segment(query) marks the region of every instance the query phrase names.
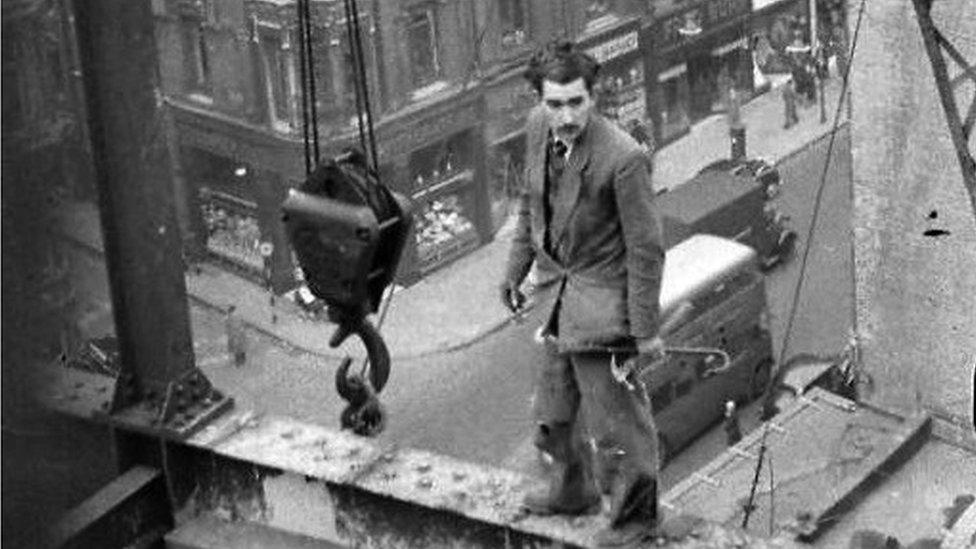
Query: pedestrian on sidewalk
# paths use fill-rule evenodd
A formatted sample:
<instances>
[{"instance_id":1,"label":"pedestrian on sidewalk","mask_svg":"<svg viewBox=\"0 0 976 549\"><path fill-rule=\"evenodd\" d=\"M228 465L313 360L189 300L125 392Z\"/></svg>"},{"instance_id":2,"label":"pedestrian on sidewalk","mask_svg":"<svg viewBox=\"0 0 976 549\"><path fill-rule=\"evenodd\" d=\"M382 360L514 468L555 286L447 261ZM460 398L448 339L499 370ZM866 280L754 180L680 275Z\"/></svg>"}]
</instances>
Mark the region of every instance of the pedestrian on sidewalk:
<instances>
[{"instance_id":1,"label":"pedestrian on sidewalk","mask_svg":"<svg viewBox=\"0 0 976 549\"><path fill-rule=\"evenodd\" d=\"M727 445L730 447L738 443L742 438L742 434L735 401L729 400L725 406L725 415L723 425L727 439Z\"/></svg>"},{"instance_id":2,"label":"pedestrian on sidewalk","mask_svg":"<svg viewBox=\"0 0 976 549\"><path fill-rule=\"evenodd\" d=\"M232 357L235 365L239 367L245 365L246 361L247 347L246 328L243 321L236 312L236 305L231 305L226 309L225 322L225 326L227 338L228 352Z\"/></svg>"},{"instance_id":3,"label":"pedestrian on sidewalk","mask_svg":"<svg viewBox=\"0 0 976 549\"><path fill-rule=\"evenodd\" d=\"M799 122L797 110L797 100L796 85L793 78L790 76L782 86L782 93L785 110L785 118L784 129L788 129Z\"/></svg>"},{"instance_id":4,"label":"pedestrian on sidewalk","mask_svg":"<svg viewBox=\"0 0 976 549\"><path fill-rule=\"evenodd\" d=\"M659 298L664 256L659 217L654 209L649 160L639 144L615 124L595 112L593 90L600 64L569 41L557 41L541 49L530 59L525 75L539 97L539 105L530 112L526 125L526 189L520 197L516 228L501 293L503 304L517 313L526 299L518 288L535 262L536 304L547 315L539 335L545 346L545 359L539 366L532 409L537 423L534 442L538 449L553 458L544 490L526 495L523 504L529 512L540 514L582 514L601 502L595 479L597 470L609 497L609 525L597 534L598 546L629 545L654 534L657 523L657 437L646 389L638 377L639 367L663 359L663 343L659 335ZM593 440L593 450L582 441Z\"/></svg>"}]
</instances>

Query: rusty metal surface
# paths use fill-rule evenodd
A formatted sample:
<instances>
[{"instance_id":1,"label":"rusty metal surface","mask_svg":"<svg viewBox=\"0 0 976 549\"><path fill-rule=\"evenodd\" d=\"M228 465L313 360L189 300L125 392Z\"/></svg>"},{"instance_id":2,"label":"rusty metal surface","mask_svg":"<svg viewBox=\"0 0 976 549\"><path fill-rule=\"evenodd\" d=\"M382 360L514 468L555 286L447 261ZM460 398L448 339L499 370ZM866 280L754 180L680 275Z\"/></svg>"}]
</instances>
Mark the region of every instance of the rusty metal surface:
<instances>
[{"instance_id":1,"label":"rusty metal surface","mask_svg":"<svg viewBox=\"0 0 976 549\"><path fill-rule=\"evenodd\" d=\"M172 527L173 521L166 496L166 488L163 476L159 471L148 467L137 466L130 469L62 517L50 531L45 546L64 548L125 547L161 538L164 533Z\"/></svg>"},{"instance_id":2,"label":"rusty metal surface","mask_svg":"<svg viewBox=\"0 0 976 549\"><path fill-rule=\"evenodd\" d=\"M597 531L606 525L606 516L597 514L575 518L526 516L520 509L521 496L537 480L522 474L424 452L385 445L378 441L281 417L260 416L244 409L224 414L185 441L165 443L186 450L170 475L180 475L179 484L193 487L179 490L192 496L178 499L177 525L205 515L245 528L262 526L339 545L382 547L590 547ZM87 372L51 367L41 397L49 408L88 419L109 399L113 379ZM733 528L706 522L694 522L694 527L665 545L672 547L791 547L790 541L781 537L767 542ZM674 518L675 513L665 512L665 519Z\"/></svg>"},{"instance_id":3,"label":"rusty metal surface","mask_svg":"<svg viewBox=\"0 0 976 549\"><path fill-rule=\"evenodd\" d=\"M56 365L34 368L39 378L37 385L38 389L34 397L47 408L82 418L90 418L100 410L108 409L115 387L115 379L107 376L77 369L60 367Z\"/></svg>"},{"instance_id":4,"label":"rusty metal surface","mask_svg":"<svg viewBox=\"0 0 976 549\"><path fill-rule=\"evenodd\" d=\"M714 522L731 525L741 523L752 483L764 431L768 427L766 455L772 460L774 474L770 481L768 461L763 464L750 521L750 531L759 534L769 534L772 511L772 530L810 536L844 509L875 474L907 458L928 435L929 417L924 415L904 419L867 407L861 406L818 388L814 388L735 446L668 492L663 499L667 508L677 511L696 512Z\"/></svg>"},{"instance_id":5,"label":"rusty metal surface","mask_svg":"<svg viewBox=\"0 0 976 549\"><path fill-rule=\"evenodd\" d=\"M195 366L183 267L181 243L159 86L153 14L148 1L78 0L71 5L76 23L81 79L84 85L90 140L120 360L121 371L107 407L101 407L103 419L119 425L181 439L230 405L230 399L214 389Z\"/></svg>"}]
</instances>

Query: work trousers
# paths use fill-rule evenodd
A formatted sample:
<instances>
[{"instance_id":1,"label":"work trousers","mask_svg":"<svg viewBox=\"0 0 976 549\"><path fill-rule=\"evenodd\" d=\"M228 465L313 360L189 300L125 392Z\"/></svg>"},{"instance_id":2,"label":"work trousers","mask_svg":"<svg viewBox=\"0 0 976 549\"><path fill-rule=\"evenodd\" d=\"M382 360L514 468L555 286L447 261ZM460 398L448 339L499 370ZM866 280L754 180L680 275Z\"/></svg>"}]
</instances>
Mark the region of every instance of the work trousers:
<instances>
[{"instance_id":1,"label":"work trousers","mask_svg":"<svg viewBox=\"0 0 976 549\"><path fill-rule=\"evenodd\" d=\"M542 362L536 382L533 413L537 422L535 445L561 464L572 466L584 465L589 466L602 492L611 494L614 483L627 487L639 482L656 481L658 465L656 430L652 419L649 399L642 383L631 379L631 387L615 380L611 372L611 354L604 352L559 353L551 342L546 342L546 360ZM618 352L617 361L625 360L630 356ZM625 498L626 489L617 491Z\"/></svg>"}]
</instances>

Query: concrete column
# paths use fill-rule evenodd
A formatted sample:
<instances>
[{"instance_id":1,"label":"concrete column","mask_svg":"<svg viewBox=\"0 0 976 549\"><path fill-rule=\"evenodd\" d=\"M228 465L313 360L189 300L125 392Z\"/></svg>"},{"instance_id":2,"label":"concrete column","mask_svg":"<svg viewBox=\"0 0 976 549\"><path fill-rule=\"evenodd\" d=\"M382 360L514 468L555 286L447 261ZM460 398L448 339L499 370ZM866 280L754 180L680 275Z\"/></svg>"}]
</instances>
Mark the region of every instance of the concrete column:
<instances>
[{"instance_id":1,"label":"concrete column","mask_svg":"<svg viewBox=\"0 0 976 549\"><path fill-rule=\"evenodd\" d=\"M966 417L971 413L970 388L976 353L976 225L935 83L911 2L867 2L852 67L853 241L854 245L856 324L860 332L864 367L876 383L874 401L907 411L920 405L946 413L961 414ZM935 23L950 36L969 36L976 17L976 4L966 0L946 0L934 3ZM849 7L850 36L853 40L860 2L852 0Z\"/></svg>"}]
</instances>

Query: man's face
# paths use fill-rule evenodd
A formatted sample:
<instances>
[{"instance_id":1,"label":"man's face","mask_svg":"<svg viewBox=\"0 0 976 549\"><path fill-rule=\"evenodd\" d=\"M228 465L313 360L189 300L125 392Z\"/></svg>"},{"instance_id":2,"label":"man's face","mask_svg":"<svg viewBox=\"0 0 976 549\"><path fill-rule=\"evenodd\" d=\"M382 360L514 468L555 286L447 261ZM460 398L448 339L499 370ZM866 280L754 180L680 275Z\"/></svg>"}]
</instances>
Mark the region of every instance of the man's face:
<instances>
[{"instance_id":1,"label":"man's face","mask_svg":"<svg viewBox=\"0 0 976 549\"><path fill-rule=\"evenodd\" d=\"M590 93L587 89L583 77L565 84L561 84L547 79L542 82L541 100L545 110L549 128L555 136L566 142L571 142L579 136L588 122L594 104Z\"/></svg>"}]
</instances>

